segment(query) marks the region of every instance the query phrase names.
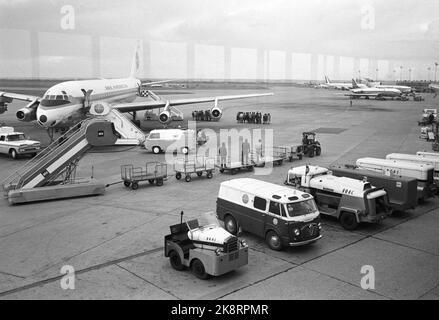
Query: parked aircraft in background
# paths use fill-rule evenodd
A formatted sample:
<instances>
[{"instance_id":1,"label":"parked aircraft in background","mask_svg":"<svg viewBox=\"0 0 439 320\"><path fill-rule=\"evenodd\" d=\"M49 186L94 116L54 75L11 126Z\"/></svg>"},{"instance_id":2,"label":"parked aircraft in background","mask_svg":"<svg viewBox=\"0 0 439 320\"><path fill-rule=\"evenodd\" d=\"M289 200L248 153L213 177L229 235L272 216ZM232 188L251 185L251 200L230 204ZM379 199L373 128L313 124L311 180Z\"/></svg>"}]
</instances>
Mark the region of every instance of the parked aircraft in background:
<instances>
[{"instance_id":1,"label":"parked aircraft in background","mask_svg":"<svg viewBox=\"0 0 439 320\"><path fill-rule=\"evenodd\" d=\"M341 90L349 90L353 89L353 87L352 83L344 83L340 82L336 83L337 82L331 82L327 76L325 74L325 84L321 85L324 86L326 87L324 88L331 88ZM366 88L367 86L363 84L357 84L358 87L362 87Z\"/></svg>"},{"instance_id":2,"label":"parked aircraft in background","mask_svg":"<svg viewBox=\"0 0 439 320\"><path fill-rule=\"evenodd\" d=\"M211 117L218 119L222 116L222 111L218 105L219 101L242 99L272 95L272 93L260 93L252 94L168 100L163 99L149 90L148 95L151 99L134 100L141 95L140 90L141 86L153 86L167 81L160 81L143 84L136 78L140 65L140 46L137 46L135 51L129 78L70 81L57 84L48 89L42 97L5 92L0 92L0 113L7 111L7 104L15 100L26 101L30 103L16 112L17 119L24 122L36 121L41 126L48 130L49 135L53 136L53 129L67 129L82 120L90 116L89 110L115 109L124 113L132 113L134 119L137 111L164 108L157 119L163 124L168 124L172 121L171 115L175 106L211 102L215 103L211 110Z\"/></svg>"},{"instance_id":3,"label":"parked aircraft in background","mask_svg":"<svg viewBox=\"0 0 439 320\"><path fill-rule=\"evenodd\" d=\"M352 86L353 88L350 93L345 95L349 97L355 99L366 98L364 99L374 98L378 100L383 100L386 98L398 98L406 100L407 99L400 90L392 88L365 87L367 88L358 86L357 82L352 78Z\"/></svg>"}]
</instances>

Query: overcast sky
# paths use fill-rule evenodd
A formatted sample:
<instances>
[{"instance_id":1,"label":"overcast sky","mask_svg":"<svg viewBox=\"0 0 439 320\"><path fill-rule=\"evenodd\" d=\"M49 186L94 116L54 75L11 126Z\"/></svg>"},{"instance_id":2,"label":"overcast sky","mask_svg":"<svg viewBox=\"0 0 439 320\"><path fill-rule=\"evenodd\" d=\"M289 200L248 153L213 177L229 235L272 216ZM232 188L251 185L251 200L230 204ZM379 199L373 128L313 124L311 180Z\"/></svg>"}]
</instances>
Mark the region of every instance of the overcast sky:
<instances>
[{"instance_id":1,"label":"overcast sky","mask_svg":"<svg viewBox=\"0 0 439 320\"><path fill-rule=\"evenodd\" d=\"M96 34L106 36L141 38L155 41L176 42L247 48L261 48L277 50L369 58L401 60L413 60L427 65L439 59L439 0L300 0L146 0L80 0L76 1L52 0L0 0L0 28L3 29L0 53L4 59L11 59L11 52L17 50L22 40L15 35L8 38L6 30L16 29L79 35ZM63 15L60 11L64 5L72 5L75 11L75 30L62 30L59 23ZM372 8L375 12L373 25L369 23L365 29L365 8ZM46 50L49 52L62 44L62 38L55 41L46 41ZM83 44L88 47L88 41ZM2 41L7 37L8 42Z\"/></svg>"}]
</instances>

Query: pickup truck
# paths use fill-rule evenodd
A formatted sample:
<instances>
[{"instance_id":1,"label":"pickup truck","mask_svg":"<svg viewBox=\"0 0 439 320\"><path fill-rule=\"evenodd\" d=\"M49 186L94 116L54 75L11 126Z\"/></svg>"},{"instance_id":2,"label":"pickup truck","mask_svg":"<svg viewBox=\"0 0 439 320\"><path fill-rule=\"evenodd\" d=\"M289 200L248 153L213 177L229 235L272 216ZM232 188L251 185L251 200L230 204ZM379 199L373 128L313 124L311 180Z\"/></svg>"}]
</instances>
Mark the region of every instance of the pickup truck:
<instances>
[{"instance_id":1,"label":"pickup truck","mask_svg":"<svg viewBox=\"0 0 439 320\"><path fill-rule=\"evenodd\" d=\"M0 127L0 153L6 154L10 156L15 159L22 155L29 155L34 156L40 151L41 145L39 141L29 140L26 137L24 133L19 132L15 132L12 127Z\"/></svg>"}]
</instances>

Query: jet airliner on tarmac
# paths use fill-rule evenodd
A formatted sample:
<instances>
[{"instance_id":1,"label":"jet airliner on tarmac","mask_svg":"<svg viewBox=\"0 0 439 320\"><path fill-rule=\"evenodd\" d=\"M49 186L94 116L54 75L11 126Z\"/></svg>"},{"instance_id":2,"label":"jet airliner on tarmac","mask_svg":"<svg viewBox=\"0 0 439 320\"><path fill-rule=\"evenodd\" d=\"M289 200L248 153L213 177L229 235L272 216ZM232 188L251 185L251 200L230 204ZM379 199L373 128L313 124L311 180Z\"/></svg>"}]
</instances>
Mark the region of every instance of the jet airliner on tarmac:
<instances>
[{"instance_id":1,"label":"jet airliner on tarmac","mask_svg":"<svg viewBox=\"0 0 439 320\"><path fill-rule=\"evenodd\" d=\"M382 100L388 97L393 98L397 97L402 99L403 97L402 93L400 90L393 88L365 87L359 87L355 79L352 79L352 85L353 89L346 95L353 99L366 98L364 99L374 98L378 100Z\"/></svg>"},{"instance_id":2,"label":"jet airliner on tarmac","mask_svg":"<svg viewBox=\"0 0 439 320\"><path fill-rule=\"evenodd\" d=\"M48 130L49 135L53 135L53 129L65 129L90 116L89 111L94 106L100 105L126 113L131 111L134 117L136 111L164 108L157 119L163 124L170 124L171 120L171 113L174 106L199 103L214 102L211 112L212 117L218 119L222 116L222 111L218 105L218 101L258 97L272 95L272 93L265 93L211 97L170 100L165 100L148 90L148 96L152 99L135 101L140 94L140 87L144 85L149 86L159 84L167 81L150 82L143 84L136 78L140 65L139 56L140 46L137 46L135 51L129 78L70 81L57 84L48 89L42 97L5 92L0 92L0 113L6 112L8 104L14 100L29 101L28 105L17 111L16 116L18 120L27 122L34 121Z\"/></svg>"}]
</instances>

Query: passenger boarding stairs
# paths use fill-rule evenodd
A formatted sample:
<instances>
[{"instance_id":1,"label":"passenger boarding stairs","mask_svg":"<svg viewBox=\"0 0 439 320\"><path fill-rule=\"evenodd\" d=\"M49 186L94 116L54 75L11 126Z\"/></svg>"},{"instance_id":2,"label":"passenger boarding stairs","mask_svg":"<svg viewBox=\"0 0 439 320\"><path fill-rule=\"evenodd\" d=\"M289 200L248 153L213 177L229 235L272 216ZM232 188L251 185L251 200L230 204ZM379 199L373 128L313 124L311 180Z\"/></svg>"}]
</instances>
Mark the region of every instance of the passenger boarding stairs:
<instances>
[{"instance_id":1,"label":"passenger boarding stairs","mask_svg":"<svg viewBox=\"0 0 439 320\"><path fill-rule=\"evenodd\" d=\"M85 152L91 147L86 138L87 125L90 120L84 120L76 125L42 151L28 162L20 169L7 178L3 184L5 192L17 189L26 189L44 186L49 184L58 178L62 178L63 182L74 178L76 164Z\"/></svg>"},{"instance_id":2,"label":"passenger boarding stairs","mask_svg":"<svg viewBox=\"0 0 439 320\"><path fill-rule=\"evenodd\" d=\"M120 137L116 142L116 145L138 145L142 144L145 140L145 135L140 128L139 128L129 119L122 113L115 109L111 109L107 114L97 118L102 118L110 121L114 123L116 131L119 133Z\"/></svg>"}]
</instances>

